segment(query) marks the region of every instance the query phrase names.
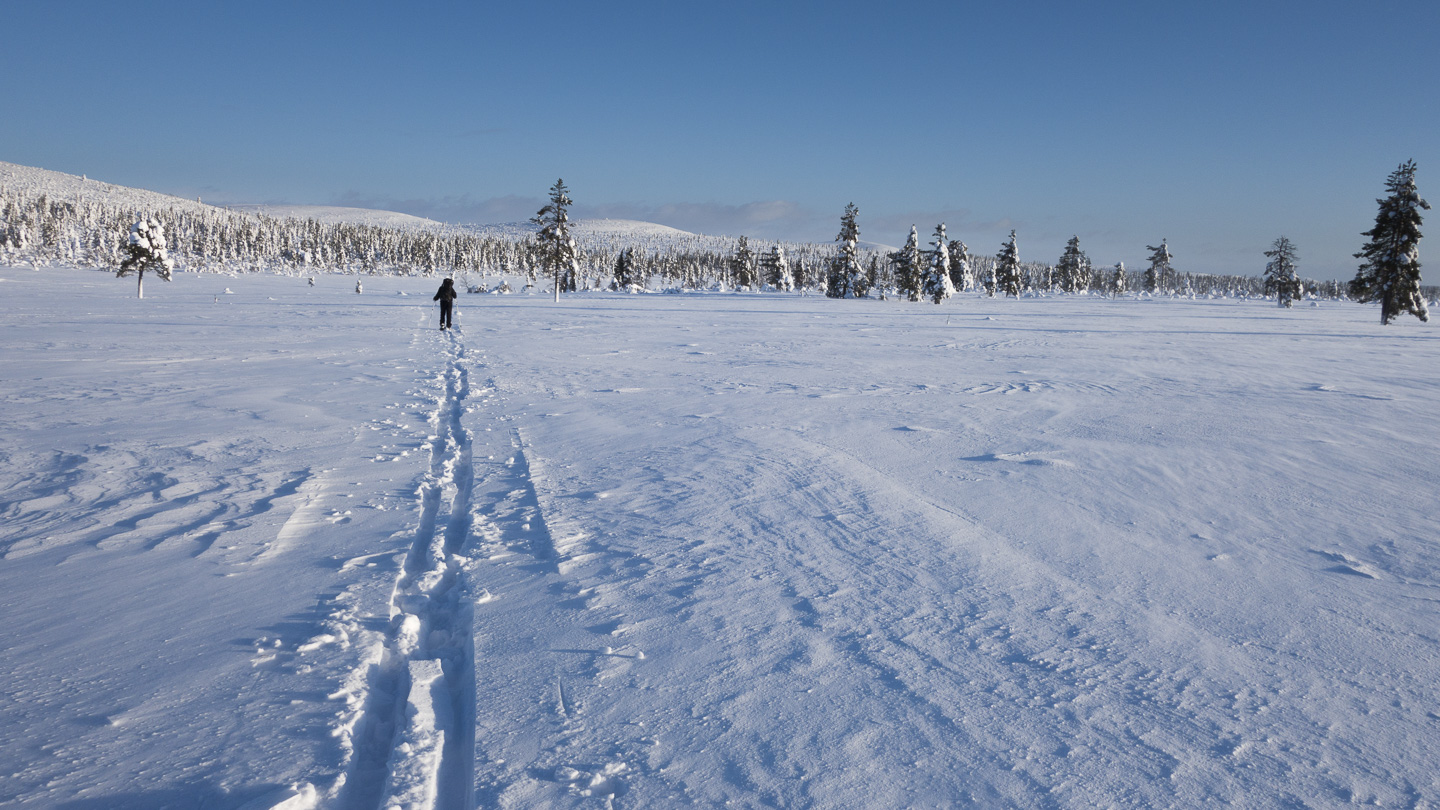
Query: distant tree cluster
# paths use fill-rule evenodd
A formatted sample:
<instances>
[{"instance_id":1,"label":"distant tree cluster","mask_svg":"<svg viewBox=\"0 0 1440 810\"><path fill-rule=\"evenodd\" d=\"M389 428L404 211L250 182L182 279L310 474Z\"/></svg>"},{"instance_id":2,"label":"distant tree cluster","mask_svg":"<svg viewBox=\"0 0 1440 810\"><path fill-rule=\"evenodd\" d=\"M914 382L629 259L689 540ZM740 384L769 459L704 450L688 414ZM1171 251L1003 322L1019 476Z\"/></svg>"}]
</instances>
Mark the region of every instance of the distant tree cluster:
<instances>
[{"instance_id":1,"label":"distant tree cluster","mask_svg":"<svg viewBox=\"0 0 1440 810\"><path fill-rule=\"evenodd\" d=\"M170 207L138 216L133 208L99 199L78 201L52 200L43 193L32 196L9 189L0 189L0 253L36 263L52 262L95 267L115 267L125 259L131 225L138 219L157 221L168 237L169 254L176 266L198 272L293 271L323 271L430 275L505 265L522 268L539 260L536 245L481 236L456 228L422 230L355 224L324 224L313 220L279 219L207 206Z\"/></svg>"},{"instance_id":2,"label":"distant tree cluster","mask_svg":"<svg viewBox=\"0 0 1440 810\"><path fill-rule=\"evenodd\" d=\"M1167 240L1150 247L1150 263L1144 271L1128 272L1121 261L1110 272L1098 273L1080 245L1078 236L1072 236L1056 265L1021 261L1017 233L1013 231L994 256L972 256L964 241L948 240L944 223L937 226L928 249L921 247L918 228L914 226L901 249L885 254L857 252L857 258L851 262L846 245L859 237L854 204L847 206L836 242L841 246L823 288L830 297L897 297L910 301L929 300L937 304L959 292L979 290L992 297L1055 294L1087 294L1120 297L1134 290L1149 296L1261 298L1277 296L1277 286L1266 277L1186 273L1176 270ZM1302 281L1296 276L1289 301L1298 300L1305 289L1318 298L1342 299L1347 296L1347 286L1340 282ZM868 265L857 283L854 268L858 264ZM1433 294L1440 294L1440 289L1424 288Z\"/></svg>"}]
</instances>

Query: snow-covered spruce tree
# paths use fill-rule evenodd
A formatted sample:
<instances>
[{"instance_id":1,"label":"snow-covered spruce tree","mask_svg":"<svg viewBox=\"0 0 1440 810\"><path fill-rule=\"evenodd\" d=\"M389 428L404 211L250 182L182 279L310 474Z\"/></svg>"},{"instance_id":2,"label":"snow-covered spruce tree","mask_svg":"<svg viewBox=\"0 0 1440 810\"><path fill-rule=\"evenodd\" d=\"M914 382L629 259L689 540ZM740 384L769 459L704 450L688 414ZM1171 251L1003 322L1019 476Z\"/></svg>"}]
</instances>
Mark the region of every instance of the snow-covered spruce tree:
<instances>
[{"instance_id":1,"label":"snow-covered spruce tree","mask_svg":"<svg viewBox=\"0 0 1440 810\"><path fill-rule=\"evenodd\" d=\"M542 267L552 272L554 281L554 300L558 303L561 291L572 292L576 289L578 269L577 248L569 229L568 208L572 203L562 179L558 179L550 191L548 203L530 221L541 228L536 236L536 249Z\"/></svg>"},{"instance_id":2,"label":"snow-covered spruce tree","mask_svg":"<svg viewBox=\"0 0 1440 810\"><path fill-rule=\"evenodd\" d=\"M839 252L831 264L826 286L826 296L833 298L845 298L855 295L856 282L863 271L857 258L857 245L859 233L857 221L858 209L852 202L847 205L842 217L841 228L835 240L840 243Z\"/></svg>"},{"instance_id":3,"label":"snow-covered spruce tree","mask_svg":"<svg viewBox=\"0 0 1440 810\"><path fill-rule=\"evenodd\" d=\"M143 275L148 270L152 271L163 280L170 281L174 262L169 256L163 227L157 220L141 218L131 226L124 251L125 257L120 264L117 277L123 277L133 272L137 277L137 298L143 298Z\"/></svg>"},{"instance_id":4,"label":"snow-covered spruce tree","mask_svg":"<svg viewBox=\"0 0 1440 810\"><path fill-rule=\"evenodd\" d=\"M1094 274L1093 265L1088 256L1082 251L1080 255L1080 262L1074 280L1074 292L1078 293L1084 291L1088 291L1092 283L1092 279Z\"/></svg>"},{"instance_id":5,"label":"snow-covered spruce tree","mask_svg":"<svg viewBox=\"0 0 1440 810\"><path fill-rule=\"evenodd\" d=\"M644 286L640 271L635 261L633 247L628 247L618 252L613 270L614 288L621 291L631 290L635 288Z\"/></svg>"},{"instance_id":6,"label":"snow-covered spruce tree","mask_svg":"<svg viewBox=\"0 0 1440 810\"><path fill-rule=\"evenodd\" d=\"M1402 313L1411 313L1424 322L1428 321L1428 308L1419 288L1421 279L1418 245L1421 238L1422 212L1431 206L1419 196L1414 177L1417 167L1413 160L1403 164L1388 177L1386 185L1389 196L1376 202L1380 205L1374 228L1362 234L1370 239L1355 257L1364 260L1355 277L1349 284L1350 295L1356 300L1363 302L1381 301L1381 325L1387 325Z\"/></svg>"},{"instance_id":7,"label":"snow-covered spruce tree","mask_svg":"<svg viewBox=\"0 0 1440 810\"><path fill-rule=\"evenodd\" d=\"M1123 261L1116 263L1112 275L1111 282L1112 296L1118 298L1126 292L1127 288L1127 276Z\"/></svg>"},{"instance_id":8,"label":"snow-covered spruce tree","mask_svg":"<svg viewBox=\"0 0 1440 810\"><path fill-rule=\"evenodd\" d=\"M886 300L886 292L880 285L880 261L875 254L870 254L870 259L865 266L865 272L861 272L860 277L861 285L864 289L866 297L878 290L881 302Z\"/></svg>"},{"instance_id":9,"label":"snow-covered spruce tree","mask_svg":"<svg viewBox=\"0 0 1440 810\"><path fill-rule=\"evenodd\" d=\"M886 299L885 282L878 256L872 253L866 268L864 276L867 294L878 289L881 300Z\"/></svg>"},{"instance_id":10,"label":"snow-covered spruce tree","mask_svg":"<svg viewBox=\"0 0 1440 810\"><path fill-rule=\"evenodd\" d=\"M761 257L761 266L765 283L777 290L787 292L793 288L793 276L784 250L778 245L774 245L770 251Z\"/></svg>"},{"instance_id":11,"label":"snow-covered spruce tree","mask_svg":"<svg viewBox=\"0 0 1440 810\"><path fill-rule=\"evenodd\" d=\"M734 253L730 256L729 266L730 274L733 285L740 288L754 288L756 284L756 266L754 253L749 247L747 237L743 235L739 237Z\"/></svg>"},{"instance_id":12,"label":"snow-covered spruce tree","mask_svg":"<svg viewBox=\"0 0 1440 810\"><path fill-rule=\"evenodd\" d=\"M981 268L979 283L988 297L995 297L998 288L997 263L994 257L986 256Z\"/></svg>"},{"instance_id":13,"label":"snow-covered spruce tree","mask_svg":"<svg viewBox=\"0 0 1440 810\"><path fill-rule=\"evenodd\" d=\"M946 235L945 225L942 223L937 226L932 240L933 250L929 251L930 266L924 282L924 294L937 305L954 294L955 290L950 277L951 261L949 251L949 241Z\"/></svg>"},{"instance_id":14,"label":"snow-covered spruce tree","mask_svg":"<svg viewBox=\"0 0 1440 810\"><path fill-rule=\"evenodd\" d=\"M910 301L920 301L923 270L922 258L918 243L918 230L914 225L904 246L898 251L889 255L894 268L893 273L898 294Z\"/></svg>"},{"instance_id":15,"label":"snow-covered spruce tree","mask_svg":"<svg viewBox=\"0 0 1440 810\"><path fill-rule=\"evenodd\" d=\"M1173 272L1171 265L1172 258L1165 239L1161 239L1163 243L1159 246L1146 246L1151 252L1149 259L1150 263L1145 276L1147 291L1155 295L1163 290L1169 291L1170 276Z\"/></svg>"},{"instance_id":16,"label":"snow-covered spruce tree","mask_svg":"<svg viewBox=\"0 0 1440 810\"><path fill-rule=\"evenodd\" d=\"M975 277L971 257L964 242L959 240L952 240L948 247L951 263L950 275L953 287L958 292L967 292L973 290L975 286Z\"/></svg>"},{"instance_id":17,"label":"snow-covered spruce tree","mask_svg":"<svg viewBox=\"0 0 1440 810\"><path fill-rule=\"evenodd\" d=\"M856 266L857 271L853 277L851 293L853 298L864 298L869 296L874 286L872 279L872 274L860 264L857 255Z\"/></svg>"},{"instance_id":18,"label":"snow-covered spruce tree","mask_svg":"<svg viewBox=\"0 0 1440 810\"><path fill-rule=\"evenodd\" d=\"M1266 265L1265 274L1265 286L1267 293L1271 292L1275 294L1278 306L1290 308L1294 301L1302 297L1303 289L1296 270L1298 257L1295 247L1288 238L1281 236L1272 244L1272 249L1263 254L1271 259Z\"/></svg>"},{"instance_id":19,"label":"snow-covered spruce tree","mask_svg":"<svg viewBox=\"0 0 1440 810\"><path fill-rule=\"evenodd\" d=\"M1004 295L1019 297L1021 290L1021 272L1018 254L1016 231L1012 230L1009 238L996 257L995 268L993 272L996 286Z\"/></svg>"},{"instance_id":20,"label":"snow-covered spruce tree","mask_svg":"<svg viewBox=\"0 0 1440 810\"><path fill-rule=\"evenodd\" d=\"M1088 288L1090 282L1091 264L1085 253L1080 249L1078 236L1072 236L1067 245L1056 267L1057 281L1062 292L1075 293Z\"/></svg>"}]
</instances>

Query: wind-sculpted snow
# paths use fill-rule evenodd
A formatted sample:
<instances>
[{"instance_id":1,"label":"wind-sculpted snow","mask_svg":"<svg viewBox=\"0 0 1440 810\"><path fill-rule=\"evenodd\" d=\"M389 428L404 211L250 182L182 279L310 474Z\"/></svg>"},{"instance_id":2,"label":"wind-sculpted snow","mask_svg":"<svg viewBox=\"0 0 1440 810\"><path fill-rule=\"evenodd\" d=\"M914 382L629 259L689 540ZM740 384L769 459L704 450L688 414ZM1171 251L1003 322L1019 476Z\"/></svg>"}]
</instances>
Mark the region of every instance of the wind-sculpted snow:
<instances>
[{"instance_id":1,"label":"wind-sculpted snow","mask_svg":"<svg viewBox=\"0 0 1440 810\"><path fill-rule=\"evenodd\" d=\"M106 273L0 268L0 642L7 673L0 706L0 805L28 808L274 808L751 807L1430 806L1440 801L1440 643L1433 630L1440 569L1432 522L1440 474L1438 339L1419 322L1378 327L1369 308L1345 304L1283 311L1263 303L956 298L936 305L777 295L466 296L452 332L437 331L429 280L374 277L359 296L345 280L179 275L143 301Z\"/></svg>"}]
</instances>

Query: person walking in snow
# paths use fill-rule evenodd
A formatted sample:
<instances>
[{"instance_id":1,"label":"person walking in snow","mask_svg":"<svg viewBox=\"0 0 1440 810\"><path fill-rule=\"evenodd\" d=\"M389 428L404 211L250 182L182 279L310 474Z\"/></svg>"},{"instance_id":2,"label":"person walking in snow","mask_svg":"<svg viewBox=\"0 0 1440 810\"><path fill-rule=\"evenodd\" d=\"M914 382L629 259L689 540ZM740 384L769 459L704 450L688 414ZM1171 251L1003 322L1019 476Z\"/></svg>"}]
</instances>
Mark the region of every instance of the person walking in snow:
<instances>
[{"instance_id":1,"label":"person walking in snow","mask_svg":"<svg viewBox=\"0 0 1440 810\"><path fill-rule=\"evenodd\" d=\"M446 278L432 300L440 301L440 330L450 329L451 325L453 303L458 295L451 278Z\"/></svg>"}]
</instances>

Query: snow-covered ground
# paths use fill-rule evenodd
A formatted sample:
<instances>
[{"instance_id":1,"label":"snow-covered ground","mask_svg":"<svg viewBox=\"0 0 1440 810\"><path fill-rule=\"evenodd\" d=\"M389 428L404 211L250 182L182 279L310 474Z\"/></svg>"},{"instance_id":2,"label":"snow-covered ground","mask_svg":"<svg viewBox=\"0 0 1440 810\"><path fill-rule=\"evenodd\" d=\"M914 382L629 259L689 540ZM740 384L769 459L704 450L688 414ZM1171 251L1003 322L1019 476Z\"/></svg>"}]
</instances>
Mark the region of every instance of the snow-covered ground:
<instances>
[{"instance_id":1,"label":"snow-covered ground","mask_svg":"<svg viewBox=\"0 0 1440 810\"><path fill-rule=\"evenodd\" d=\"M1434 806L1440 799L1440 550L1435 523L1440 482L1440 333L1411 319L1382 329L1375 308L1336 304L1285 311L1257 302L957 298L941 306L758 294L462 296L454 332L437 331L432 279L343 277L179 276L134 298L134 283L94 271L0 267L0 805L29 808L748 807Z\"/></svg>"}]
</instances>

